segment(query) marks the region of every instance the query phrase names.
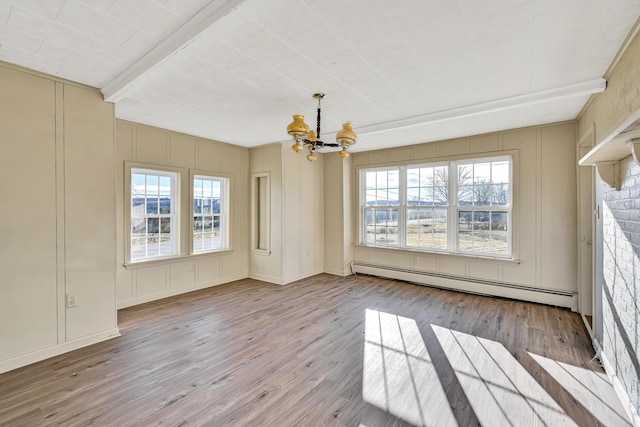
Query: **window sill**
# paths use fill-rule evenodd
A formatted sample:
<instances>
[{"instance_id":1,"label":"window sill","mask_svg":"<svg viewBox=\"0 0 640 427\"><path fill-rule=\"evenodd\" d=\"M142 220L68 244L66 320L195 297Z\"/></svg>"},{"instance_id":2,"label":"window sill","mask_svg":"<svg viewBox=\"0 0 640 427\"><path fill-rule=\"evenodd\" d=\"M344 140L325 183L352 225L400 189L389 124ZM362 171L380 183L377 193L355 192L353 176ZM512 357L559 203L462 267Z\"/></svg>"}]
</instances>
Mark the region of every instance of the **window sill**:
<instances>
[{"instance_id":1,"label":"window sill","mask_svg":"<svg viewBox=\"0 0 640 427\"><path fill-rule=\"evenodd\" d=\"M470 261L479 261L506 264L520 264L521 260L517 259L469 254L422 250L403 248L385 247L359 244L355 244L354 247L386 251L390 251L396 253L403 253L407 255L425 255L446 258L458 258Z\"/></svg>"},{"instance_id":2,"label":"window sill","mask_svg":"<svg viewBox=\"0 0 640 427\"><path fill-rule=\"evenodd\" d=\"M225 250L214 251L203 253L185 255L162 258L156 258L148 260L124 263L123 265L127 270L131 270L155 266L182 262L206 258L213 256L226 255L233 252L233 249L223 249Z\"/></svg>"}]
</instances>

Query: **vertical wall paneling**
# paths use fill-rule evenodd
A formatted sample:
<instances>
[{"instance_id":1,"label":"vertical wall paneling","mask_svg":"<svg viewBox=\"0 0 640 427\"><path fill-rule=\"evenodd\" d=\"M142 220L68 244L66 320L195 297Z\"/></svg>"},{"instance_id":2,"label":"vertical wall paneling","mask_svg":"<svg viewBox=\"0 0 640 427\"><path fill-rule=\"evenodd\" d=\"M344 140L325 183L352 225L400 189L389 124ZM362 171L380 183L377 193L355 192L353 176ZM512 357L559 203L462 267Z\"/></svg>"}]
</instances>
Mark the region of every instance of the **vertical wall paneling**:
<instances>
[{"instance_id":1,"label":"vertical wall paneling","mask_svg":"<svg viewBox=\"0 0 640 427\"><path fill-rule=\"evenodd\" d=\"M546 302L550 301L544 290L560 291L563 296L552 303L575 308L576 275L575 221L575 123L560 123L552 125L518 129L445 141L427 143L413 146L411 162L433 162L480 156L512 155L513 161L513 193L512 230L513 260L485 259L437 253L416 256L412 251L391 251L387 249L361 246L352 252L354 261L400 269L414 269L418 272L431 272L454 277L464 277L468 280L442 280L431 278L422 280L468 291L481 288L475 281L486 280L507 286L500 289L496 286L482 287L482 292L496 292L500 295ZM385 149L380 152L354 153L352 179L358 182L358 172L361 167L385 165L381 160L390 158ZM356 183L352 218L355 228L360 227L360 209L357 203L358 189ZM524 288L541 288L539 293L504 290L515 289L512 285L520 285ZM358 235L356 231L353 235L357 244Z\"/></svg>"},{"instance_id":2,"label":"vertical wall paneling","mask_svg":"<svg viewBox=\"0 0 640 427\"><path fill-rule=\"evenodd\" d=\"M323 173L323 155L318 155L317 161L309 162L302 153L296 153L289 149L288 144L274 144L251 149L250 166L251 174L269 173L271 181L271 246L271 250L268 254L250 250L251 277L276 283L284 284L322 272L324 253Z\"/></svg>"},{"instance_id":3,"label":"vertical wall paneling","mask_svg":"<svg viewBox=\"0 0 640 427\"><path fill-rule=\"evenodd\" d=\"M0 361L8 359L56 345L58 341L58 285L59 278L57 268L60 261L57 257L58 231L57 226L58 206L56 162L57 156L56 135L56 89L54 81L0 66L0 160L0 192L2 199L0 206L0 264L2 291L0 306Z\"/></svg>"},{"instance_id":4,"label":"vertical wall paneling","mask_svg":"<svg viewBox=\"0 0 640 427\"><path fill-rule=\"evenodd\" d=\"M536 216L534 225L536 232L536 242L535 246L536 250L536 258L535 262L536 268L535 285L539 287L542 274L541 272L542 264L542 230L543 224L542 211L543 201L541 200L542 188L541 178L542 174L542 155L541 130L537 128L536 133L536 184L536 194L535 198L536 204L535 208Z\"/></svg>"},{"instance_id":5,"label":"vertical wall paneling","mask_svg":"<svg viewBox=\"0 0 640 427\"><path fill-rule=\"evenodd\" d=\"M116 275L117 289L117 305L121 308L247 277L248 273L247 255L249 242L246 230L249 226L248 207L248 194L249 154L248 149L153 127L116 120L116 166L118 170L117 199L117 213L118 223ZM125 265L126 223L124 165L126 161L137 161L158 168L176 168L181 171L180 184L180 253L184 260L156 260L150 263L141 263ZM190 224L191 209L190 176L189 171L230 177L229 205L230 209L230 250L190 256Z\"/></svg>"},{"instance_id":6,"label":"vertical wall paneling","mask_svg":"<svg viewBox=\"0 0 640 427\"><path fill-rule=\"evenodd\" d=\"M570 167L577 164L575 147L576 135L576 129L574 125L568 126L551 126L541 128L541 138L542 156L544 160L543 173L541 177L542 191L542 224L544 234L541 243L541 286L555 288L563 287L577 293L577 272L578 258L575 243L577 236L577 212L576 167Z\"/></svg>"},{"instance_id":7,"label":"vertical wall paneling","mask_svg":"<svg viewBox=\"0 0 640 427\"><path fill-rule=\"evenodd\" d=\"M118 122L116 126L116 136L117 146L115 159L116 165L115 183L116 187L116 213L125 212L125 205L131 202L125 199L125 161L134 160L136 159L135 127L129 123L123 122ZM135 288L135 272L121 268L121 263L125 258L125 235L130 232L126 225L128 223L122 215L116 214L116 250L116 290L118 301L133 299L136 293Z\"/></svg>"},{"instance_id":8,"label":"vertical wall paneling","mask_svg":"<svg viewBox=\"0 0 640 427\"><path fill-rule=\"evenodd\" d=\"M66 300L65 259L65 237L64 178L65 174L64 163L65 154L64 149L64 119L63 115L64 107L64 85L59 82L55 82L55 100L56 104L55 111L55 137L56 155L55 159L56 171L55 181L56 183L56 218L57 234L56 238L57 244L56 250L57 264L57 302L56 306L57 310L58 344L63 344L66 340Z\"/></svg>"},{"instance_id":9,"label":"vertical wall paneling","mask_svg":"<svg viewBox=\"0 0 640 427\"><path fill-rule=\"evenodd\" d=\"M136 138L136 161L143 163L146 163L160 165L169 165L167 153L167 134L162 130L145 126L135 126Z\"/></svg>"},{"instance_id":10,"label":"vertical wall paneling","mask_svg":"<svg viewBox=\"0 0 640 427\"><path fill-rule=\"evenodd\" d=\"M191 136L174 133L170 133L168 136L168 159L170 159L170 165L176 167L191 168L195 168L196 166L195 154L196 138Z\"/></svg>"},{"instance_id":11,"label":"vertical wall paneling","mask_svg":"<svg viewBox=\"0 0 640 427\"><path fill-rule=\"evenodd\" d=\"M64 92L65 167L65 237L66 285L67 293L77 295L77 307L67 308L67 339L77 339L99 331L115 328L117 322L115 308L115 242L114 145L113 104L103 102L100 93L73 86L66 86Z\"/></svg>"},{"instance_id":12,"label":"vertical wall paneling","mask_svg":"<svg viewBox=\"0 0 640 427\"><path fill-rule=\"evenodd\" d=\"M344 250L342 242L344 238L342 233L344 217L343 212L343 189L341 180L342 174L342 164L338 156L327 156L324 161L324 172L325 182L324 188L325 192L324 197L325 201L324 210L324 228L325 232L324 241L324 271L328 273L335 274L344 275L341 264L344 257Z\"/></svg>"},{"instance_id":13,"label":"vertical wall paneling","mask_svg":"<svg viewBox=\"0 0 640 427\"><path fill-rule=\"evenodd\" d=\"M9 370L119 335L116 323L114 271L115 256L114 211L113 105L103 102L99 91L10 65L0 64L0 159L0 263L2 295L0 299L0 322L8 327L0 329L0 373ZM77 295L77 307L66 308L66 294Z\"/></svg>"},{"instance_id":14,"label":"vertical wall paneling","mask_svg":"<svg viewBox=\"0 0 640 427\"><path fill-rule=\"evenodd\" d=\"M284 257L283 250L283 228L284 224L283 215L283 147L278 143L250 149L249 167L253 177L262 176L269 176L269 198L270 214L268 220L269 236L268 251L258 251L250 250L249 255L249 273L250 277L274 283L284 284L283 261Z\"/></svg>"}]
</instances>

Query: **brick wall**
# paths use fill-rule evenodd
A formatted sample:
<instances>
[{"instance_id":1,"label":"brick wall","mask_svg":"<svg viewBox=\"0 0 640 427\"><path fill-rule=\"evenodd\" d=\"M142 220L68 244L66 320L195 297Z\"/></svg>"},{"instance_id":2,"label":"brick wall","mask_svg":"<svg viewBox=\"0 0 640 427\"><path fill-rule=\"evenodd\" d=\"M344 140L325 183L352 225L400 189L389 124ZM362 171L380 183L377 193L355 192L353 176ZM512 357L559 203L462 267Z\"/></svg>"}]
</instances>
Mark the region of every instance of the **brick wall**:
<instances>
[{"instance_id":1,"label":"brick wall","mask_svg":"<svg viewBox=\"0 0 640 427\"><path fill-rule=\"evenodd\" d=\"M614 374L618 377L637 413L640 413L640 369L638 356L640 352L640 213L640 166L629 156L620 162L622 180L620 192L613 189L606 191L603 196L603 270L605 282L602 295L603 317L603 352L615 370Z\"/></svg>"}]
</instances>

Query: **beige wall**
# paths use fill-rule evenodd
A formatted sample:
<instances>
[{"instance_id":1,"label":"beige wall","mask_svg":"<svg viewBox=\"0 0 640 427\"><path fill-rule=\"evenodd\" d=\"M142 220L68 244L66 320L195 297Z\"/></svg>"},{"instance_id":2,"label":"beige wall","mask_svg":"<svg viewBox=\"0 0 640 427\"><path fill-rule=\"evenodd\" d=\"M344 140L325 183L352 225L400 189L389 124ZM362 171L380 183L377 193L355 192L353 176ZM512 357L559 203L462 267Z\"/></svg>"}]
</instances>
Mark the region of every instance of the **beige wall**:
<instances>
[{"instance_id":1,"label":"beige wall","mask_svg":"<svg viewBox=\"0 0 640 427\"><path fill-rule=\"evenodd\" d=\"M271 213L270 218L270 252L250 251L250 276L254 278L280 284L284 284L322 272L324 253L323 172L323 155L318 155L317 161L309 162L303 153L296 153L289 148L290 143L269 145L251 149L251 164L250 169L252 174L266 172L270 174Z\"/></svg>"},{"instance_id":2,"label":"beige wall","mask_svg":"<svg viewBox=\"0 0 640 427\"><path fill-rule=\"evenodd\" d=\"M572 294L576 292L576 164L575 151L576 127L573 122L554 125L528 128L433 143L354 154L354 229L353 241L357 242L358 213L357 198L358 168L417 162L432 162L449 159L513 154L514 164L513 255L518 262L422 252L415 252L359 246L354 247L354 261L382 266L389 266L414 271L461 277L465 280L440 280L433 277L425 278L425 282L465 290L557 304L576 308L574 296L556 300L552 295L496 286L486 286L469 281L480 280L542 290L557 290Z\"/></svg>"},{"instance_id":3,"label":"beige wall","mask_svg":"<svg viewBox=\"0 0 640 427\"><path fill-rule=\"evenodd\" d=\"M290 144L283 144L283 199L284 207L283 211L284 271L284 283L289 283L302 278L321 273L323 269L324 247L324 192L323 173L324 155L318 155L316 160L312 162L307 160L304 152L297 153L290 148Z\"/></svg>"},{"instance_id":4,"label":"beige wall","mask_svg":"<svg viewBox=\"0 0 640 427\"><path fill-rule=\"evenodd\" d=\"M282 177L283 176L282 149L281 144L273 144L255 148L250 150L250 174L261 173L268 173L270 180L270 216L268 225L270 238L269 245L269 252L249 250L249 273L250 277L274 283L283 284L283 224L282 220L283 212Z\"/></svg>"},{"instance_id":5,"label":"beige wall","mask_svg":"<svg viewBox=\"0 0 640 427\"><path fill-rule=\"evenodd\" d=\"M0 368L1 372L118 335L116 320L115 279L113 266L115 262L114 125L113 105L104 102L98 91L0 63L0 181L2 200L0 207L0 321L4 326L0 331ZM65 302L67 293L77 296L77 307L67 308Z\"/></svg>"},{"instance_id":6,"label":"beige wall","mask_svg":"<svg viewBox=\"0 0 640 427\"><path fill-rule=\"evenodd\" d=\"M124 121L116 120L116 136L117 264L116 268L118 307L125 307L247 277L248 273L247 255L249 235L249 149ZM128 230L125 219L125 161L130 161L158 167L166 166L184 169L182 191L188 192L188 169L230 177L230 238L231 250L216 253L187 256L176 259L138 263L125 267L125 234ZM185 256L188 252L188 228L181 228L181 245ZM191 214L190 206L181 205L181 214L186 221Z\"/></svg>"},{"instance_id":7,"label":"beige wall","mask_svg":"<svg viewBox=\"0 0 640 427\"><path fill-rule=\"evenodd\" d=\"M330 153L323 156L324 160L324 253L324 272L344 276L350 274L349 264L352 258L352 214L351 210L352 166L351 158L342 159L335 153Z\"/></svg>"}]
</instances>

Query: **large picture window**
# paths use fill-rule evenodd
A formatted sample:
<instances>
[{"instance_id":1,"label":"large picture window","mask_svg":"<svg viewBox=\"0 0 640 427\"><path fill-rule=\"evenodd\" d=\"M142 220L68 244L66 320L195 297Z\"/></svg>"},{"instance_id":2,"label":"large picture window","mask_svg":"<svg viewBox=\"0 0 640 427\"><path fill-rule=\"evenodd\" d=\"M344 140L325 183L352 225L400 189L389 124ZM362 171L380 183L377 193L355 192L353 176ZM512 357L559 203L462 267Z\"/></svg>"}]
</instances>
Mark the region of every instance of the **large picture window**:
<instances>
[{"instance_id":1,"label":"large picture window","mask_svg":"<svg viewBox=\"0 0 640 427\"><path fill-rule=\"evenodd\" d=\"M136 261L178 255L178 245L176 219L178 210L177 185L177 174L170 172L131 168L131 207L130 252L131 260Z\"/></svg>"},{"instance_id":2,"label":"large picture window","mask_svg":"<svg viewBox=\"0 0 640 427\"><path fill-rule=\"evenodd\" d=\"M512 167L512 157L503 157L365 169L361 170L362 241L363 245L504 257L511 257Z\"/></svg>"},{"instance_id":3,"label":"large picture window","mask_svg":"<svg viewBox=\"0 0 640 427\"><path fill-rule=\"evenodd\" d=\"M227 229L228 231L227 219L228 179L222 178L199 175L195 175L193 179L193 252L198 253L212 251L227 248L228 244Z\"/></svg>"}]
</instances>

